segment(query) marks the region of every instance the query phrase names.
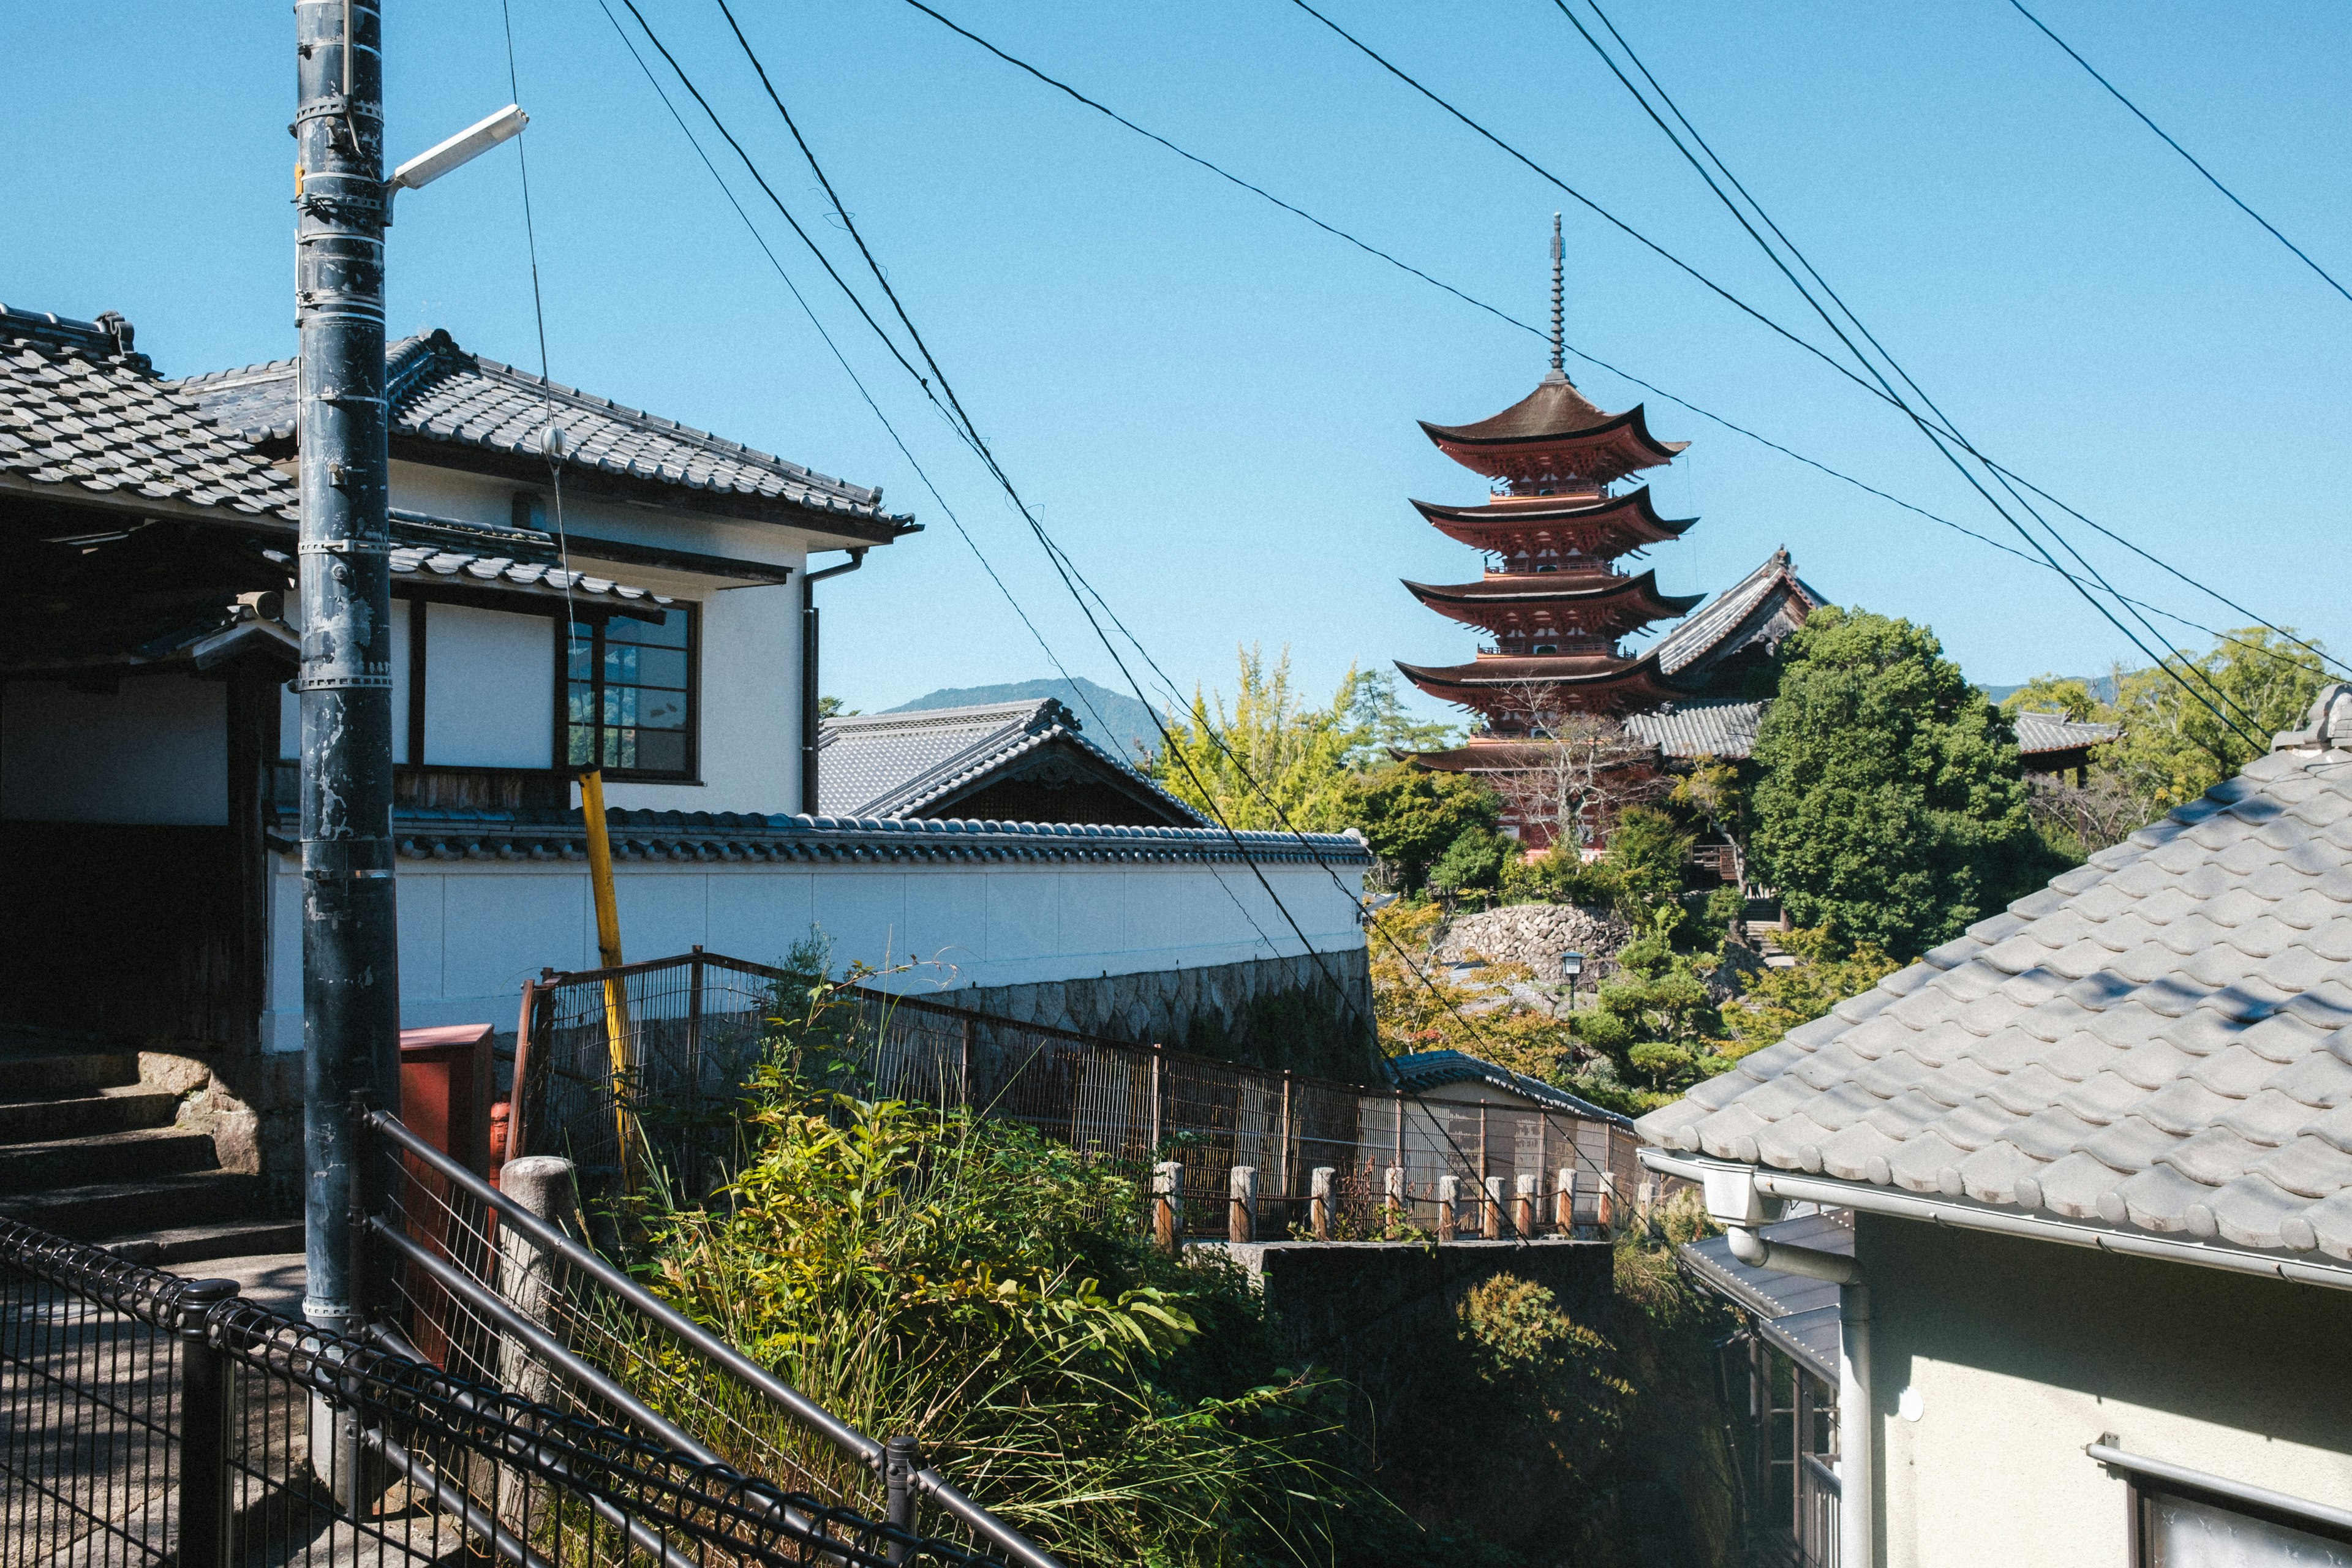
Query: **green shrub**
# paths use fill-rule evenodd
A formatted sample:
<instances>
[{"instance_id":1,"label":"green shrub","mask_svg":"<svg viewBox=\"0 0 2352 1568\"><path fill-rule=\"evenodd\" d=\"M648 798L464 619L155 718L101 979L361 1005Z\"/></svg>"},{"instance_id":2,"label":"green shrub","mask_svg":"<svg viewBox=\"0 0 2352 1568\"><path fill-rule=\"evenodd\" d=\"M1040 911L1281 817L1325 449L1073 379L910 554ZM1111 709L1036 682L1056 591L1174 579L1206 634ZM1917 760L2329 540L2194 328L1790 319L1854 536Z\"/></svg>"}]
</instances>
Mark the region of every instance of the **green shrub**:
<instances>
[{"instance_id":1,"label":"green shrub","mask_svg":"<svg viewBox=\"0 0 2352 1568\"><path fill-rule=\"evenodd\" d=\"M1505 867L1523 853L1517 840L1483 827L1474 826L1465 829L1450 844L1428 874L1428 886L1434 890L1456 892L1477 889L1493 890L1500 886Z\"/></svg>"}]
</instances>

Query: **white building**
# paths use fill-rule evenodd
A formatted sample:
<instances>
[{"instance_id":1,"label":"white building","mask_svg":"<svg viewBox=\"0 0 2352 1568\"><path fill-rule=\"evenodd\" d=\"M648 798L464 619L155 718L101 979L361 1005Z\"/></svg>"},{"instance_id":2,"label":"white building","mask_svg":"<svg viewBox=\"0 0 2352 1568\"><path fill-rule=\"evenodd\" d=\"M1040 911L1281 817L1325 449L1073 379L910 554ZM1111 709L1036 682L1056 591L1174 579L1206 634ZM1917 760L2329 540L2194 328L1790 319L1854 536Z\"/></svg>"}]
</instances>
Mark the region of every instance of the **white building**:
<instances>
[{"instance_id":1,"label":"white building","mask_svg":"<svg viewBox=\"0 0 2352 1568\"><path fill-rule=\"evenodd\" d=\"M1241 993L1326 972L1360 989L1365 969L1356 897L1366 857L1358 840L1157 827L802 817L817 747L811 556L847 551L847 564L916 531L875 491L475 356L436 331L390 348L396 806L403 1021L510 1023L524 979L594 963L593 919L572 774L601 763L612 816L624 941L633 958L708 949L770 961L816 930L842 960L914 963L893 984L996 988L1034 1014L1079 1003L1002 988L1115 984L1119 977L1243 965ZM84 1028L196 1054L249 1051L262 1063L299 1048L300 908L295 836L294 560L293 363L284 361L171 382L157 376L118 318L89 324L0 308L0 535L18 609L0 637L0 830L7 845L7 1023ZM253 1066L245 1102L286 1101L280 1070ZM553 470L541 447L549 426L562 432Z\"/></svg>"}]
</instances>

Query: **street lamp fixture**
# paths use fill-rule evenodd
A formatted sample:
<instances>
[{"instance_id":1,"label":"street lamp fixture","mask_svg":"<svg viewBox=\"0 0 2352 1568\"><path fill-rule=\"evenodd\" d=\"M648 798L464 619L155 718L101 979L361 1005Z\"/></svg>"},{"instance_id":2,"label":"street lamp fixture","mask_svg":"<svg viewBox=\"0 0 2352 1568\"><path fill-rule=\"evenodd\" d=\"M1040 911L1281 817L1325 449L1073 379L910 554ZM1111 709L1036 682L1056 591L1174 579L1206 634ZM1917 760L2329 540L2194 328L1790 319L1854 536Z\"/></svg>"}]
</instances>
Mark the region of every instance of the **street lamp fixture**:
<instances>
[{"instance_id":1,"label":"street lamp fixture","mask_svg":"<svg viewBox=\"0 0 2352 1568\"><path fill-rule=\"evenodd\" d=\"M1560 959L1560 973L1568 982L1570 990L1570 1006L1572 1013L1574 1007L1578 978L1581 973L1585 954L1577 951L1569 951L1562 953Z\"/></svg>"},{"instance_id":2,"label":"street lamp fixture","mask_svg":"<svg viewBox=\"0 0 2352 1568\"><path fill-rule=\"evenodd\" d=\"M528 115L516 105L510 104L397 167L387 185L390 191L420 188L521 132L528 122Z\"/></svg>"}]
</instances>

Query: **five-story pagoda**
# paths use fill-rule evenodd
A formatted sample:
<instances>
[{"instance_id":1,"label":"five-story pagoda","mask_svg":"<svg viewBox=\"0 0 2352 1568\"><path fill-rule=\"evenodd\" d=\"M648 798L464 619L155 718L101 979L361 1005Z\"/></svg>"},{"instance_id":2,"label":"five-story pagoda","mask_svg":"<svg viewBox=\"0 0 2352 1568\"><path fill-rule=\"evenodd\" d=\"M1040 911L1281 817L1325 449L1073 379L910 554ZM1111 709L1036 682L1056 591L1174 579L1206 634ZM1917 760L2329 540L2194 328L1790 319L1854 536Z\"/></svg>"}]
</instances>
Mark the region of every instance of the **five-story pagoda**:
<instances>
[{"instance_id":1,"label":"five-story pagoda","mask_svg":"<svg viewBox=\"0 0 2352 1568\"><path fill-rule=\"evenodd\" d=\"M1492 481L1491 499L1477 507L1412 503L1440 532L1486 552L1493 563L1478 581L1447 585L1404 583L1420 602L1449 617L1485 629L1496 639L1468 664L1425 668L1398 661L1399 670L1429 695L1475 710L1486 722L1472 749L1539 735L1566 714L1622 715L1655 709L1675 698L1654 649L1639 658L1624 654L1622 639L1657 620L1685 615L1705 597L1662 593L1652 570L1629 574L1619 561L1679 537L1692 522L1660 518L1646 486L1612 495L1612 485L1641 470L1668 463L1687 443L1660 442L1647 431L1642 406L1611 416L1582 396L1565 374L1562 336L1562 251L1557 216L1552 245L1551 366L1532 395L1490 418L1465 426L1422 426L1441 451Z\"/></svg>"}]
</instances>

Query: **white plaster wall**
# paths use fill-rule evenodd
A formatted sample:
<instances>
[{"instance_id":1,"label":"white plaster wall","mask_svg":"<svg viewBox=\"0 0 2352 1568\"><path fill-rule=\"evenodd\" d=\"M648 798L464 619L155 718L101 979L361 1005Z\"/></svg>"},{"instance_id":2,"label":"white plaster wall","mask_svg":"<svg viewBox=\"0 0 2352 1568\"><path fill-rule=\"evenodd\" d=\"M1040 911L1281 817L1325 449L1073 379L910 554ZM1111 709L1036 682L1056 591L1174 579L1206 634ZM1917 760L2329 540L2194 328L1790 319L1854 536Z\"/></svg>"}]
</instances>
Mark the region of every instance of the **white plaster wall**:
<instances>
[{"instance_id":1,"label":"white plaster wall","mask_svg":"<svg viewBox=\"0 0 2352 1568\"><path fill-rule=\"evenodd\" d=\"M557 627L549 616L430 603L425 625L425 763L455 766L545 768L554 765L553 713ZM395 687L395 733L405 729L405 692Z\"/></svg>"},{"instance_id":2,"label":"white plaster wall","mask_svg":"<svg viewBox=\"0 0 2352 1568\"><path fill-rule=\"evenodd\" d=\"M800 673L800 583L723 588L708 577L599 560L590 546L578 546L571 556L576 568L697 605L702 624L698 671L698 780L688 784L617 783L607 785L607 805L621 808L775 815L799 812ZM568 533L805 569L809 548L829 548L824 537L772 524L730 520L567 493L562 512ZM405 462L393 465L393 506L468 521L508 526L515 483ZM492 766L478 757L441 755L431 733L431 710L439 700L441 606L435 605L429 637L427 762ZM544 712L551 694L542 689L539 700Z\"/></svg>"},{"instance_id":3,"label":"white plaster wall","mask_svg":"<svg viewBox=\"0 0 2352 1568\"><path fill-rule=\"evenodd\" d=\"M0 684L0 815L13 819L130 824L220 825L226 821L226 684L174 674L126 677L112 695L74 691L57 682L12 680Z\"/></svg>"},{"instance_id":4,"label":"white plaster wall","mask_svg":"<svg viewBox=\"0 0 2352 1568\"><path fill-rule=\"evenodd\" d=\"M1199 863L895 868L847 863L791 867L625 863L615 868L625 952L633 961L683 953L692 946L757 962L775 962L814 929L831 941L836 971L853 960L910 966L879 983L908 992L1018 984L1226 963L1304 951L1244 867ZM593 905L585 869L561 863L401 861L397 883L404 1025L489 1022L510 1029L523 983L543 968L581 969L595 963ZM277 1049L299 1048L299 877L290 858L277 857L274 877L271 1007L264 1035ZM1351 873L1344 892L1317 866L1268 866L1265 872L1318 952L1360 950Z\"/></svg>"},{"instance_id":5,"label":"white plaster wall","mask_svg":"<svg viewBox=\"0 0 2352 1568\"><path fill-rule=\"evenodd\" d=\"M1890 1568L2127 1564L2126 1484L2082 1451L2107 1432L2127 1451L2341 1508L2352 1507L2352 1378L2342 1350L2352 1331L2352 1294L2033 1241L1987 1237L1863 1215L1857 1250L1873 1291L1875 1426L1881 1436L1884 1563ZM1905 1387L1915 1392L1916 1420L1899 1414Z\"/></svg>"}]
</instances>

